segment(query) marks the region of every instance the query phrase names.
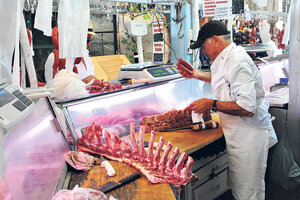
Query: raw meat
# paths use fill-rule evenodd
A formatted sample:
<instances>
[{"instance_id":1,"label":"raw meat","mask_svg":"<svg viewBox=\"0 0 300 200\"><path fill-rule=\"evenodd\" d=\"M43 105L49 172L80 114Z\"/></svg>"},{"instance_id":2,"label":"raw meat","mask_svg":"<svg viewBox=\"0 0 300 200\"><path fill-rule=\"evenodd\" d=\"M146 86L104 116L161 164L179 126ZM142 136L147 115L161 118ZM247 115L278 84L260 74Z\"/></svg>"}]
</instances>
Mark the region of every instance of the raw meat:
<instances>
[{"instance_id":1,"label":"raw meat","mask_svg":"<svg viewBox=\"0 0 300 200\"><path fill-rule=\"evenodd\" d=\"M146 132L150 132L152 130L156 131L160 131L188 126L193 124L192 118L191 115L191 111L189 107L188 107L183 110L173 110L162 114L145 117L142 120L140 126L145 126ZM208 121L212 119L211 114L210 112L207 112L203 113L203 119L204 121Z\"/></svg>"},{"instance_id":2,"label":"raw meat","mask_svg":"<svg viewBox=\"0 0 300 200\"><path fill-rule=\"evenodd\" d=\"M121 83L117 82L110 83L106 81L96 79L93 83L87 86L87 88L89 91L89 93L101 93L105 92L114 91L119 89L123 89L124 87Z\"/></svg>"},{"instance_id":3,"label":"raw meat","mask_svg":"<svg viewBox=\"0 0 300 200\"><path fill-rule=\"evenodd\" d=\"M64 155L65 161L71 165L74 168L78 170L81 170L86 171L90 170L90 168L94 166L94 157L87 154L82 153L84 152L69 151Z\"/></svg>"},{"instance_id":4,"label":"raw meat","mask_svg":"<svg viewBox=\"0 0 300 200\"><path fill-rule=\"evenodd\" d=\"M53 200L108 200L107 196L103 193L100 191L89 188L84 188L80 187L79 188L77 184L73 189L74 190L65 190L65 189L58 191L52 199Z\"/></svg>"},{"instance_id":5,"label":"raw meat","mask_svg":"<svg viewBox=\"0 0 300 200\"><path fill-rule=\"evenodd\" d=\"M156 134L153 130L151 133L148 152L145 152L143 138L146 129L142 126L140 127L139 140L138 144L135 138L135 131L134 123L131 123L130 140L131 144L121 141L118 135L114 135L113 143L110 139L110 134L108 131L104 131L104 136L105 144L103 143L102 132L102 127L97 125L95 122L93 125L86 128L85 134L81 137L75 145L77 146L78 150L88 152L94 154L102 155L112 160L115 160L119 162L124 162L134 167L142 172L148 179L151 183L169 183L178 188L182 185L185 185L190 182L194 182L199 179L192 173L191 169L194 162L193 159L184 152L181 153L176 164L176 157L180 154L179 150L176 146L171 156L168 160L168 156L173 146L169 141L161 157L162 149L164 145L165 139L161 136L155 152L153 156L153 145ZM116 140L118 144L114 144Z\"/></svg>"}]
</instances>

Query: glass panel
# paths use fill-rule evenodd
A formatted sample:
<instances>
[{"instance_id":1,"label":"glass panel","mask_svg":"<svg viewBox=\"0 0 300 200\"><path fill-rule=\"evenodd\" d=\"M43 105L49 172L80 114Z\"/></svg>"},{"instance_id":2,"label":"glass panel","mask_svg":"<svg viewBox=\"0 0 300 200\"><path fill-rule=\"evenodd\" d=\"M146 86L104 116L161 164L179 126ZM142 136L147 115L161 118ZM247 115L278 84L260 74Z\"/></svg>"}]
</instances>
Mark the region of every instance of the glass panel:
<instances>
[{"instance_id":1,"label":"glass panel","mask_svg":"<svg viewBox=\"0 0 300 200\"><path fill-rule=\"evenodd\" d=\"M34 110L20 123L16 129L6 134L4 145L6 156L6 167L4 173L4 177L11 195L13 199L32 200L44 200L51 199L55 192L57 184L61 175L62 170L65 163L64 154L68 151L68 147L62 133L57 131L52 121L54 117L51 112L45 99L40 99L36 104Z\"/></svg>"},{"instance_id":2,"label":"glass panel","mask_svg":"<svg viewBox=\"0 0 300 200\"><path fill-rule=\"evenodd\" d=\"M109 97L104 97L86 102L71 105L67 107L69 114L79 138L81 137L81 128L92 125L93 121L102 126L111 130L111 132L117 133L120 137L129 134L129 126L130 122L135 122L138 127L143 117L157 114L169 111L175 109L182 109L189 105L194 100L205 97L209 98L212 96L210 84L205 83L202 81L191 79L180 79L142 89L141 88L123 93L119 93Z\"/></svg>"},{"instance_id":3,"label":"glass panel","mask_svg":"<svg viewBox=\"0 0 300 200\"><path fill-rule=\"evenodd\" d=\"M3 177L1 178L0 176L0 200L13 200L12 196L9 190L8 189L7 185L4 178Z\"/></svg>"},{"instance_id":4,"label":"glass panel","mask_svg":"<svg viewBox=\"0 0 300 200\"><path fill-rule=\"evenodd\" d=\"M212 98L211 86L210 83L208 83L194 79L180 79L180 80L168 83L168 84L161 85L154 88L155 94L159 102L161 108L160 110L164 112L166 112L172 110L176 110L183 109L189 105L189 104L198 99L203 98Z\"/></svg>"},{"instance_id":5,"label":"glass panel","mask_svg":"<svg viewBox=\"0 0 300 200\"><path fill-rule=\"evenodd\" d=\"M93 20L94 32L98 33L97 32L109 31L113 31L113 15L99 14L94 14L91 16L92 22Z\"/></svg>"},{"instance_id":6,"label":"glass panel","mask_svg":"<svg viewBox=\"0 0 300 200\"><path fill-rule=\"evenodd\" d=\"M129 126L130 122L138 122L145 116L153 115L159 113L160 106L158 103L155 95L152 88L148 88L126 93L91 101L79 104L68 107L68 111L77 133L79 138L81 137L81 129L87 126L90 126L94 122L106 128L110 129L111 132L116 133L120 136L123 136L129 134Z\"/></svg>"}]
</instances>

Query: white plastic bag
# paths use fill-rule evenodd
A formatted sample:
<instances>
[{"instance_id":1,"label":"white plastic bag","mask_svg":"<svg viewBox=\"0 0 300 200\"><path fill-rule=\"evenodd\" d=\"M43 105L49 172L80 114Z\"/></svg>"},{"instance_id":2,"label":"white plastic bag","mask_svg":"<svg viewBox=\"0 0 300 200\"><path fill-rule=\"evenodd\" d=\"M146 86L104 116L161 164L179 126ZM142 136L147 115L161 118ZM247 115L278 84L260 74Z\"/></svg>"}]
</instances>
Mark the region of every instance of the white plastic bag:
<instances>
[{"instance_id":1,"label":"white plastic bag","mask_svg":"<svg viewBox=\"0 0 300 200\"><path fill-rule=\"evenodd\" d=\"M54 88L55 92L52 93L51 97L60 100L67 100L81 97L85 97L88 96L88 92L86 89L86 84L80 79L76 73L63 69L57 73L54 78L54 79L50 80L46 86L48 88Z\"/></svg>"}]
</instances>

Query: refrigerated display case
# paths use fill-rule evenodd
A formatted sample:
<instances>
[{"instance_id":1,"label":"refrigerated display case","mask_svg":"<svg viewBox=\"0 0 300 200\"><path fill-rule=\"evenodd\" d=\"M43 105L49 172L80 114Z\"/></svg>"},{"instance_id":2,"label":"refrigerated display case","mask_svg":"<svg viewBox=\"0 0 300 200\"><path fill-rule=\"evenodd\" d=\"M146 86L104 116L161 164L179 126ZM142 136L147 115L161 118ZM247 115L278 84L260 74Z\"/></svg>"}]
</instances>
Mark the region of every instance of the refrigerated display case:
<instances>
[{"instance_id":1,"label":"refrigerated display case","mask_svg":"<svg viewBox=\"0 0 300 200\"><path fill-rule=\"evenodd\" d=\"M50 101L44 98L37 101L31 113L12 130L8 131L4 136L4 149L6 157L5 162L5 169L2 177L0 177L0 199L27 200L50 200L57 190L60 189L67 169L64 158L64 154L69 150L68 144L57 123L55 113L49 103Z\"/></svg>"},{"instance_id":2,"label":"refrigerated display case","mask_svg":"<svg viewBox=\"0 0 300 200\"><path fill-rule=\"evenodd\" d=\"M157 83L142 85L138 87L129 88L116 92L108 93L96 96L69 101L61 102L57 102L61 107L66 117L68 127L75 142L81 134L81 129L91 125L95 122L112 132L116 133L121 137L129 134L129 126L130 122L135 122L137 126L138 126L142 118L146 116L158 114L172 110L176 110L185 108L192 102L200 98L211 98L212 94L210 84L194 79L186 79L181 78Z\"/></svg>"},{"instance_id":3,"label":"refrigerated display case","mask_svg":"<svg viewBox=\"0 0 300 200\"><path fill-rule=\"evenodd\" d=\"M134 122L138 127L143 117L163 113L172 110L184 109L192 102L201 98L212 98L211 85L205 82L194 79L177 78L173 80L143 85L115 92L103 94L75 100L62 102L57 102L62 109L66 118L67 125L74 141L81 137L82 129L93 124L94 122L113 133L117 134L122 137L130 134L130 122ZM223 135L221 128L209 131L205 133L212 138L202 143L202 141L192 147L182 147L181 150L194 157L195 163L192 172L200 176L201 180L195 184L189 184L182 187L182 191L179 196L174 189L174 193L177 199L196 199L202 196L206 196L210 199L216 198L227 190L227 170L228 166ZM94 171L84 175L84 179L82 174L78 174L70 175L69 182L64 185L73 186L78 183L87 187L87 181L94 184L95 180L90 177L98 172ZM206 136L201 136L201 132L195 133L191 130L187 130L191 133L180 133L176 138L177 144L169 137L171 133L165 133L164 137L175 145L182 145L180 141L188 140L189 134L195 135L193 137L205 139ZM216 133L216 137L212 136Z\"/></svg>"},{"instance_id":4,"label":"refrigerated display case","mask_svg":"<svg viewBox=\"0 0 300 200\"><path fill-rule=\"evenodd\" d=\"M289 60L288 55L281 55L277 57L267 58L265 60L257 62L257 64L261 72L263 84L266 92L266 99L269 103L270 107L269 108L269 113L276 119L272 123L275 131L279 141L282 134L285 130L286 132L287 117L289 98L289 89L288 85L289 75Z\"/></svg>"}]
</instances>

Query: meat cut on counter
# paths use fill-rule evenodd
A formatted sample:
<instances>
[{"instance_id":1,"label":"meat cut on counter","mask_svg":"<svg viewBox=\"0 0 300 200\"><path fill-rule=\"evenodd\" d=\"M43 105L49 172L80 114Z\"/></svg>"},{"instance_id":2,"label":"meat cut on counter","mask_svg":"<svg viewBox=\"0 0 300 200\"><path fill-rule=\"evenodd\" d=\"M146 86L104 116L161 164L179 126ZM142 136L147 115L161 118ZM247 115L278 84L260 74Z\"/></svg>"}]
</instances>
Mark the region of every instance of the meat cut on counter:
<instances>
[{"instance_id":1,"label":"meat cut on counter","mask_svg":"<svg viewBox=\"0 0 300 200\"><path fill-rule=\"evenodd\" d=\"M87 171L91 169L94 165L95 161L94 157L87 154L82 153L84 152L68 151L64 156L66 162L75 169L80 170Z\"/></svg>"},{"instance_id":2,"label":"meat cut on counter","mask_svg":"<svg viewBox=\"0 0 300 200\"><path fill-rule=\"evenodd\" d=\"M162 114L145 117L142 120L140 126L145 126L146 132L150 132L151 130L158 131L162 131L170 129L179 128L191 125L193 124L191 113L192 112L188 106L187 108L186 108L182 110L173 110ZM212 119L211 113L210 112L207 112L203 113L203 118L204 122L208 121Z\"/></svg>"},{"instance_id":3,"label":"meat cut on counter","mask_svg":"<svg viewBox=\"0 0 300 200\"><path fill-rule=\"evenodd\" d=\"M123 89L124 87L121 83L117 82L112 82L112 83L102 80L95 79L93 83L87 86L89 93L102 93L106 92L113 91L120 89Z\"/></svg>"},{"instance_id":4,"label":"meat cut on counter","mask_svg":"<svg viewBox=\"0 0 300 200\"><path fill-rule=\"evenodd\" d=\"M154 141L157 133L152 130L148 147L148 151L144 149L144 138L145 128L144 126L140 126L138 143L135 137L135 123L130 123L130 141L124 141L117 135L112 135L94 122L92 126L86 127L85 132L75 145L81 151L88 152L93 154L102 155L112 160L120 162L124 162L132 166L141 171L148 179L151 183L169 183L178 188L182 185L185 185L190 182L194 182L199 179L192 173L191 169L194 162L193 158L189 156L184 152L180 152L176 146L169 158L169 155L173 147L172 142L168 142L164 151L162 151L165 142L165 138L161 137L155 151L153 147ZM176 159L179 154L177 162Z\"/></svg>"}]
</instances>

